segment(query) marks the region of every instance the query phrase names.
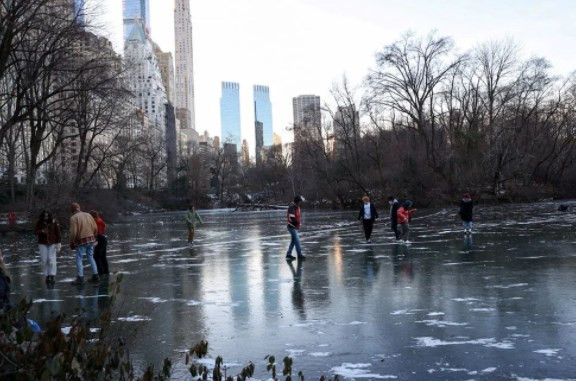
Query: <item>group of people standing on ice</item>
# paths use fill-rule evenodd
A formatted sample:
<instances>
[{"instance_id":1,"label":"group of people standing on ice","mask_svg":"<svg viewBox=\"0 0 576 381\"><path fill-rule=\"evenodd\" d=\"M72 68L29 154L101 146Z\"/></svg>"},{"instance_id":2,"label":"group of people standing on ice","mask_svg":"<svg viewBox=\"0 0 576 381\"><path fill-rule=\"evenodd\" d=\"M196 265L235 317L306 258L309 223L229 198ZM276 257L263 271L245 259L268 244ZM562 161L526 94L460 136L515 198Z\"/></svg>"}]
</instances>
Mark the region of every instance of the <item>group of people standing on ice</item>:
<instances>
[{"instance_id":1,"label":"group of people standing on ice","mask_svg":"<svg viewBox=\"0 0 576 381\"><path fill-rule=\"evenodd\" d=\"M417 210L412 208L413 202L407 198L400 202L393 196L391 196L387 199L390 206L390 223L391 229L394 233L396 240L406 243L409 243L410 223L412 214ZM379 217L375 206L371 201L368 195L362 198L363 203L360 208L358 215L358 220L362 223L366 240L366 243L371 243L371 237L375 220Z\"/></svg>"},{"instance_id":2,"label":"group of people standing on ice","mask_svg":"<svg viewBox=\"0 0 576 381\"><path fill-rule=\"evenodd\" d=\"M395 196L391 196L387 198L390 206L390 225L396 240L409 245L410 227L411 218L416 210L411 199L405 198L401 203ZM286 260L291 261L295 259L302 260L306 260L302 252L299 235L299 231L301 223L301 216L300 205L303 200L302 196L296 195L287 210L287 228L290 234L291 238L288 250L286 254ZM367 244L371 243L371 237L374 223L378 217L378 213L375 206L371 201L369 196L364 196L358 214L358 219L362 224L364 232L365 238ZM467 191L460 202L459 215L463 223L466 234L472 234L473 202L469 193ZM297 257L292 257L292 252L294 248L296 249Z\"/></svg>"},{"instance_id":3,"label":"group of people standing on ice","mask_svg":"<svg viewBox=\"0 0 576 381\"><path fill-rule=\"evenodd\" d=\"M94 210L89 213L82 212L79 203L71 203L70 208L69 235L70 249L75 250L76 260L77 276L73 284L84 284L84 276L83 259L85 255L92 270L91 282L98 283L101 276L107 276L109 272L107 257L107 238L105 234L106 224L98 212ZM40 254L40 259L47 286L54 287L57 268L57 254L62 250L62 243L60 225L49 210L43 210L36 222L34 232L37 237L37 241Z\"/></svg>"},{"instance_id":4,"label":"group of people standing on ice","mask_svg":"<svg viewBox=\"0 0 576 381\"><path fill-rule=\"evenodd\" d=\"M390 225L396 240L405 243L409 243L411 217L416 210L413 206L413 201L406 197L401 203L395 196L391 196L387 198L390 206ZM371 236L374 222L378 216L377 210L367 195L362 198L363 204L360 208L358 219L362 222L366 239L366 243L371 243ZM464 228L465 234L472 234L473 208L474 204L470 195L467 191L460 201L458 213L462 221Z\"/></svg>"},{"instance_id":5,"label":"group of people standing on ice","mask_svg":"<svg viewBox=\"0 0 576 381\"><path fill-rule=\"evenodd\" d=\"M409 243L411 217L416 210L413 206L413 201L406 197L401 203L395 196L391 196L387 198L390 206L390 225L396 240L405 243ZM366 243L371 243L371 236L374 222L378 217L378 212L368 196L364 196L362 200L363 202L358 214L358 219L362 222L366 239ZM473 208L474 204L470 194L466 192L460 202L458 213L463 223L465 234L472 234Z\"/></svg>"}]
</instances>

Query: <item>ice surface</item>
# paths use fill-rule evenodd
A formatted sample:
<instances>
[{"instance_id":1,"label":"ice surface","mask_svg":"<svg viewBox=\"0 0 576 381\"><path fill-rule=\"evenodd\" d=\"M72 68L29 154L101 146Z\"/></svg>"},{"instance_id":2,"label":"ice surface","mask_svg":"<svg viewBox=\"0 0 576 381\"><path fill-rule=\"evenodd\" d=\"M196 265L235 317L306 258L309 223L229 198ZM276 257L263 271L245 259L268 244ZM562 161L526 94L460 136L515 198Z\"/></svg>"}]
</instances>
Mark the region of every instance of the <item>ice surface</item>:
<instances>
[{"instance_id":1,"label":"ice surface","mask_svg":"<svg viewBox=\"0 0 576 381\"><path fill-rule=\"evenodd\" d=\"M130 223L113 223L108 228L110 269L124 275L112 314L115 328L131 330L131 356L137 364L153 363L158 368L167 355L179 364L183 357L175 348L188 348L204 338L210 343L208 364L220 354L231 367L229 374L235 374L251 360L256 364L256 379L269 379L264 356L276 355L277 369L281 369L283 356L294 356L294 370L302 370L308 380L332 376L337 372L348 379L398 378L403 380L448 379L543 379L569 380L574 374L576 310L573 301L573 280L576 267L572 226L576 223L576 214L557 214L552 203L527 205L479 206L475 215L478 234L464 238L459 221L453 219L456 207L421 212L410 226L414 246L398 245L386 223L375 224L371 245L362 244L363 234L352 212L319 212L303 209L302 246L307 261L287 263L284 258L290 239L283 220L284 211L258 212L200 211L207 224L198 226L195 245L186 245L187 233L182 213L130 216ZM53 312L86 316L92 324L98 325L98 314L106 307L115 275L100 284L68 285L77 276L73 252L58 257L57 288L49 289L45 286L34 237L0 238L13 279L13 301L26 297L34 302L30 315L43 326ZM84 260L86 280L93 274Z\"/></svg>"}]
</instances>

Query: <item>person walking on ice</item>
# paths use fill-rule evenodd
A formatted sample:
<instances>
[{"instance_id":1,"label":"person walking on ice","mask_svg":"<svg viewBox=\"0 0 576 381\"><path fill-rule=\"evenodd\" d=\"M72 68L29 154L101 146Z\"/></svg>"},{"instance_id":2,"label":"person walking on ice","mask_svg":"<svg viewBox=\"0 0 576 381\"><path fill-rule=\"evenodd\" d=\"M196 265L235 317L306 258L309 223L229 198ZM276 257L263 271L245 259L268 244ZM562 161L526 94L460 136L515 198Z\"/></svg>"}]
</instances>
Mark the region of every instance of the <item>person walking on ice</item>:
<instances>
[{"instance_id":1,"label":"person walking on ice","mask_svg":"<svg viewBox=\"0 0 576 381\"><path fill-rule=\"evenodd\" d=\"M38 246L40 254L43 271L46 281L46 285L50 286L54 284L57 267L57 254L61 248L61 233L59 224L48 210L43 210L38 219L35 226L35 234L38 239Z\"/></svg>"},{"instance_id":2,"label":"person walking on ice","mask_svg":"<svg viewBox=\"0 0 576 381\"><path fill-rule=\"evenodd\" d=\"M300 240L298 231L299 231L301 224L301 216L300 205L303 200L302 196L297 195L289 206L287 212L287 228L291 236L290 244L288 250L286 254L286 260L290 261L296 259L292 255L293 248L296 248L297 256L298 260L305 260L305 257L302 253Z\"/></svg>"},{"instance_id":3,"label":"person walking on ice","mask_svg":"<svg viewBox=\"0 0 576 381\"><path fill-rule=\"evenodd\" d=\"M109 271L107 257L107 245L108 241L105 232L106 228L106 224L100 215L100 213L93 209L89 214L93 217L98 228L97 243L94 252L94 257L97 267L99 276L109 276Z\"/></svg>"},{"instance_id":4,"label":"person walking on ice","mask_svg":"<svg viewBox=\"0 0 576 381\"><path fill-rule=\"evenodd\" d=\"M362 222L366 240L366 243L371 243L371 236L373 229L373 225L378 216L376 209L373 203L370 202L370 198L367 196L362 197L363 204L360 208L358 219Z\"/></svg>"},{"instance_id":5,"label":"person walking on ice","mask_svg":"<svg viewBox=\"0 0 576 381\"><path fill-rule=\"evenodd\" d=\"M199 222L204 225L204 223L201 217L195 209L194 204L190 204L188 210L186 214L186 221L188 229L188 244L192 245L194 241L196 223Z\"/></svg>"},{"instance_id":6,"label":"person walking on ice","mask_svg":"<svg viewBox=\"0 0 576 381\"><path fill-rule=\"evenodd\" d=\"M459 214L461 219L463 223L464 229L465 234L472 234L473 208L473 201L471 198L470 193L466 192L460 202L460 207Z\"/></svg>"},{"instance_id":7,"label":"person walking on ice","mask_svg":"<svg viewBox=\"0 0 576 381\"><path fill-rule=\"evenodd\" d=\"M91 282L96 283L100 282L96 263L93 257L95 243L97 242L96 237L98 233L98 227L93 217L88 213L82 212L78 203L71 203L70 210L72 214L70 218L69 229L70 248L76 251L77 279L71 283L79 285L84 283L84 277L83 258L85 254L92 270L92 275Z\"/></svg>"},{"instance_id":8,"label":"person walking on ice","mask_svg":"<svg viewBox=\"0 0 576 381\"><path fill-rule=\"evenodd\" d=\"M400 205L399 201L393 196L389 196L388 200L390 207L390 213L391 229L394 233L396 241L400 239L400 230L398 229L398 225L397 212L400 206Z\"/></svg>"},{"instance_id":9,"label":"person walking on ice","mask_svg":"<svg viewBox=\"0 0 576 381\"><path fill-rule=\"evenodd\" d=\"M398 208L397 215L397 222L399 226L400 224L401 229L401 233L400 240L404 243L410 243L409 239L409 235L410 227L409 229L410 220L412 215L417 209L411 209L412 202L409 200L405 200L402 205Z\"/></svg>"}]
</instances>

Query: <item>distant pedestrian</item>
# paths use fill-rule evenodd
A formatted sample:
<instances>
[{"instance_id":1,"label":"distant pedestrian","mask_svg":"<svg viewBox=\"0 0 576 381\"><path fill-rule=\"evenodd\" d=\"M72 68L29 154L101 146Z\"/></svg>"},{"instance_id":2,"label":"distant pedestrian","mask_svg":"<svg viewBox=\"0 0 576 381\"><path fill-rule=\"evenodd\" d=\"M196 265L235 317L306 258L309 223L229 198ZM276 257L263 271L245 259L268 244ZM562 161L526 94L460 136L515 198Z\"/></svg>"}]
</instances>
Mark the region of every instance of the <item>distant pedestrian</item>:
<instances>
[{"instance_id":1,"label":"distant pedestrian","mask_svg":"<svg viewBox=\"0 0 576 381\"><path fill-rule=\"evenodd\" d=\"M186 219L188 230L188 242L189 244L193 244L195 233L195 231L196 223L199 222L204 225L204 223L201 217L195 209L194 205L190 204L186 215Z\"/></svg>"},{"instance_id":2,"label":"distant pedestrian","mask_svg":"<svg viewBox=\"0 0 576 381\"><path fill-rule=\"evenodd\" d=\"M98 229L93 217L88 213L82 212L78 203L71 203L70 210L72 214L70 218L69 229L70 248L76 251L77 279L72 283L79 285L84 283L83 257L86 256L91 267L92 273L91 282L96 283L100 281L98 273L97 266L93 257L94 247L96 242L96 237L98 233Z\"/></svg>"},{"instance_id":3,"label":"distant pedestrian","mask_svg":"<svg viewBox=\"0 0 576 381\"><path fill-rule=\"evenodd\" d=\"M43 210L38 219L35 226L35 234L38 239L38 244L43 271L45 278L46 285L50 286L55 284L55 277L57 269L57 254L61 248L61 233L59 224L53 217L49 210Z\"/></svg>"},{"instance_id":4,"label":"distant pedestrian","mask_svg":"<svg viewBox=\"0 0 576 381\"><path fill-rule=\"evenodd\" d=\"M375 221L378 217L378 213L374 205L370 200L371 199L367 196L362 197L363 204L360 209L358 216L358 220L362 222L366 239L366 243L371 243L371 236L373 229L373 225Z\"/></svg>"},{"instance_id":5,"label":"distant pedestrian","mask_svg":"<svg viewBox=\"0 0 576 381\"><path fill-rule=\"evenodd\" d=\"M397 214L397 222L401 228L401 234L400 239L405 243L410 243L409 238L409 233L410 229L409 226L412 214L417 210L411 208L412 202L406 199L398 209Z\"/></svg>"},{"instance_id":6,"label":"distant pedestrian","mask_svg":"<svg viewBox=\"0 0 576 381\"><path fill-rule=\"evenodd\" d=\"M397 212L400 206L400 205L399 201L393 196L389 196L388 200L390 207L390 213L391 229L394 233L395 235L395 239L398 240L400 239L400 231L398 228L398 223Z\"/></svg>"},{"instance_id":7,"label":"distant pedestrian","mask_svg":"<svg viewBox=\"0 0 576 381\"><path fill-rule=\"evenodd\" d=\"M300 240L298 232L301 226L301 214L300 205L303 200L302 196L298 195L294 197L293 202L289 206L287 212L287 228L291 236L291 240L286 256L286 260L292 260L296 259L292 255L293 248L296 248L297 256L298 260L305 260L305 257L302 253Z\"/></svg>"},{"instance_id":8,"label":"distant pedestrian","mask_svg":"<svg viewBox=\"0 0 576 381\"><path fill-rule=\"evenodd\" d=\"M16 224L16 216L15 212L12 211L8 213L8 223L10 227L10 228L14 228Z\"/></svg>"},{"instance_id":9,"label":"distant pedestrian","mask_svg":"<svg viewBox=\"0 0 576 381\"><path fill-rule=\"evenodd\" d=\"M109 275L109 271L107 257L107 237L105 234L106 224L97 211L93 210L89 213L94 219L97 226L98 232L96 238L97 240L97 244L94 249L94 259L96 263L98 271L99 276L105 275Z\"/></svg>"},{"instance_id":10,"label":"distant pedestrian","mask_svg":"<svg viewBox=\"0 0 576 381\"><path fill-rule=\"evenodd\" d=\"M13 306L10 300L11 286L11 277L6 267L2 253L0 249L0 315L12 308Z\"/></svg>"},{"instance_id":11,"label":"distant pedestrian","mask_svg":"<svg viewBox=\"0 0 576 381\"><path fill-rule=\"evenodd\" d=\"M470 193L466 192L460 202L460 207L459 214L461 219L463 223L465 234L471 234L473 225L472 220L473 222L473 201L471 198Z\"/></svg>"}]
</instances>

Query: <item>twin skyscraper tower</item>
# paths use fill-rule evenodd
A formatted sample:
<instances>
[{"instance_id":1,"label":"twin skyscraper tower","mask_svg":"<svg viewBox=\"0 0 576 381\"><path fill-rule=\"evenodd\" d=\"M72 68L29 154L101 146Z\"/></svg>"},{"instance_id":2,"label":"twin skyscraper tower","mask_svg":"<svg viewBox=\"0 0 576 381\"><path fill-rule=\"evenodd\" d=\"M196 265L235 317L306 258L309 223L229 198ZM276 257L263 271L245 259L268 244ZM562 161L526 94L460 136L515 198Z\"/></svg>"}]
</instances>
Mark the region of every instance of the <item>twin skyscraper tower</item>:
<instances>
[{"instance_id":1,"label":"twin skyscraper tower","mask_svg":"<svg viewBox=\"0 0 576 381\"><path fill-rule=\"evenodd\" d=\"M235 144L238 151L242 147L241 118L240 89L240 84L233 82L222 82L222 93L220 101L221 125L221 137L223 143L231 144ZM257 153L263 146L271 146L273 142L272 106L270 100L269 88L267 86L253 85L253 101L254 123L255 143Z\"/></svg>"}]
</instances>

